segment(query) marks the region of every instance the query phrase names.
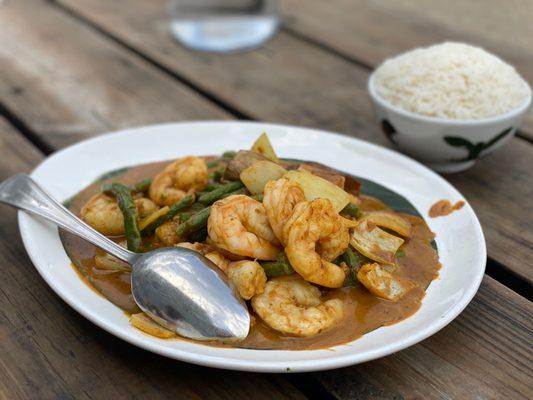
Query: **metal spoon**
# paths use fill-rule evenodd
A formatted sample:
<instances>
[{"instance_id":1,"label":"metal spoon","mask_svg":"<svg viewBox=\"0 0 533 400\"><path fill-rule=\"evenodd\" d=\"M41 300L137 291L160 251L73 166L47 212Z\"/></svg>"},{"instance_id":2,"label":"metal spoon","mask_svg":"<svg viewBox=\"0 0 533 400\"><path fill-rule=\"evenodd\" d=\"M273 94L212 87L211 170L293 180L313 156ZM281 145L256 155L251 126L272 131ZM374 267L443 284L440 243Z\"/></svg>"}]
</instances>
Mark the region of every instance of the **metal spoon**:
<instances>
[{"instance_id":1,"label":"metal spoon","mask_svg":"<svg viewBox=\"0 0 533 400\"><path fill-rule=\"evenodd\" d=\"M250 320L246 305L229 284L225 277L211 261L194 251L180 247L164 248L140 254L126 250L87 225L70 212L27 175L18 174L0 183L0 201L15 207L40 216L60 226L66 230L88 241L132 266L131 280L133 297L140 308L158 322L182 336L198 340L221 339L229 340L245 338L249 332Z\"/></svg>"}]
</instances>

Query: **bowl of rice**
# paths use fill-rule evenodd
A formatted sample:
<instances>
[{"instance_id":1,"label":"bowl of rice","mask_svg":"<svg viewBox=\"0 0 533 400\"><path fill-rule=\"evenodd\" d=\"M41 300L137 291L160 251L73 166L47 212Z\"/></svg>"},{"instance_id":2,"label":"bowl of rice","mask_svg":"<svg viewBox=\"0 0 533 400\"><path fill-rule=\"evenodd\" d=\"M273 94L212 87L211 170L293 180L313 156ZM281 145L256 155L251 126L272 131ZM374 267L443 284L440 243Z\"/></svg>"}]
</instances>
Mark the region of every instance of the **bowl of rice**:
<instances>
[{"instance_id":1,"label":"bowl of rice","mask_svg":"<svg viewBox=\"0 0 533 400\"><path fill-rule=\"evenodd\" d=\"M513 67L494 55L480 48L461 43L448 42L424 48L419 48L386 60L370 76L368 87L378 120L385 134L398 149L418 159L439 172L457 172L471 167L478 158L486 155L500 147L511 138L519 127L522 117L531 104L532 93L529 85L516 71Z\"/></svg>"}]
</instances>

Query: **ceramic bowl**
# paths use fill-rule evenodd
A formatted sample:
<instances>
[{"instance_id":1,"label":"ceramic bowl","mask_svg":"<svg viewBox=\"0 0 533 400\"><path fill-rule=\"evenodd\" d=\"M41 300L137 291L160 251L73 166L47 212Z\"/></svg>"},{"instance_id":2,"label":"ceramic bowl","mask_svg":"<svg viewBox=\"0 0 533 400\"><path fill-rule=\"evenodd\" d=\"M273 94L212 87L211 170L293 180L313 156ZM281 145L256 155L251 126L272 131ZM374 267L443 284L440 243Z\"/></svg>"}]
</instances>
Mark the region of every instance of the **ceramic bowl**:
<instances>
[{"instance_id":1,"label":"ceramic bowl","mask_svg":"<svg viewBox=\"0 0 533 400\"><path fill-rule=\"evenodd\" d=\"M494 117L472 120L456 120L425 116L406 111L389 103L378 95L374 81L374 73L369 77L368 88L378 122L386 136L397 149L417 159L437 171L447 173L458 172L470 168L478 158L489 154L502 146L513 136L520 125L522 117L527 111L531 103L531 94L521 106L507 113Z\"/></svg>"}]
</instances>

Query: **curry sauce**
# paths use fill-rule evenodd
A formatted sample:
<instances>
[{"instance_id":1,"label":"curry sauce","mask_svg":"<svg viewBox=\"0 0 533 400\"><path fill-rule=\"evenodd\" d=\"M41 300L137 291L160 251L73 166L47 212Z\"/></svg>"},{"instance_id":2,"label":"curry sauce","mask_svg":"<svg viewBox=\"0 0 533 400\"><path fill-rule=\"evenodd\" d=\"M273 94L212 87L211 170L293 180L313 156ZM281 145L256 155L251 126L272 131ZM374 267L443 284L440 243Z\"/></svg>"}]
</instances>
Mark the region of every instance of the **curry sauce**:
<instances>
[{"instance_id":1,"label":"curry sauce","mask_svg":"<svg viewBox=\"0 0 533 400\"><path fill-rule=\"evenodd\" d=\"M361 285L337 289L323 289L324 299L337 298L344 303L344 315L341 321L332 328L312 337L295 337L283 334L270 328L257 317L249 306L253 321L250 333L244 341L231 345L218 342L200 342L207 345L256 349L275 349L298 350L326 348L352 341L373 330L385 325L390 325L409 317L419 309L427 287L437 276L440 266L437 253L430 243L435 237L421 217L402 214L413 225L413 234L401 247L401 253L396 258L397 270L396 274L415 283L416 287L397 302L393 302L376 297ZM60 231L61 240L74 266L82 279L96 291L121 309L130 314L140 312L133 299L131 292L129 272L99 270L95 265L94 258L98 253L103 254L102 250L67 232ZM127 184L132 184L146 178L152 177L169 163L160 162L133 167L111 177L106 181L117 181ZM88 186L69 201L69 209L79 216L81 208L90 197L100 191L101 182ZM361 207L362 211L384 209L388 208L378 199L361 196L362 202ZM149 247L159 245L151 238L146 238L144 245Z\"/></svg>"}]
</instances>

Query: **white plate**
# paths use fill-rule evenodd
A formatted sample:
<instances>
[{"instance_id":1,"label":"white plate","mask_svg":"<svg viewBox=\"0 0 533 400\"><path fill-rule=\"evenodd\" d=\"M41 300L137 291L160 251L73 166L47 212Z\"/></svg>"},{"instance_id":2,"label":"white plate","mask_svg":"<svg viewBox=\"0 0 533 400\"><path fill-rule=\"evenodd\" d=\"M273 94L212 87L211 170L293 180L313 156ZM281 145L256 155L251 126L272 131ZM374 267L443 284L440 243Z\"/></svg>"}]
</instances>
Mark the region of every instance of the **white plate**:
<instances>
[{"instance_id":1,"label":"white plate","mask_svg":"<svg viewBox=\"0 0 533 400\"><path fill-rule=\"evenodd\" d=\"M455 318L475 295L483 276L486 257L484 237L476 215L468 203L462 209L445 218L427 219L429 226L435 232L442 267L439 278L430 285L420 310L413 316L395 325L378 329L353 342L328 349L304 351L257 350L217 348L179 340L163 340L143 334L129 325L128 319L120 309L96 294L83 283L72 268L58 236L57 228L39 219L20 212L19 217L20 231L27 251L40 274L58 295L84 316L107 331L141 348L176 359L206 366L249 371L276 372L297 372L330 369L363 362L387 355L417 343L438 331ZM190 154L217 154L229 149L249 148L256 137L264 130L268 133L277 152L283 157L313 160L377 182L404 196L425 216L433 203L440 199L465 200L461 194L443 179L422 165L398 153L352 138L316 130L262 123L238 122L200 122L159 125L127 130L94 138L67 148L49 157L33 171L32 176L59 199L66 200L104 173L121 167L161 160L171 159Z\"/></svg>"}]
</instances>

